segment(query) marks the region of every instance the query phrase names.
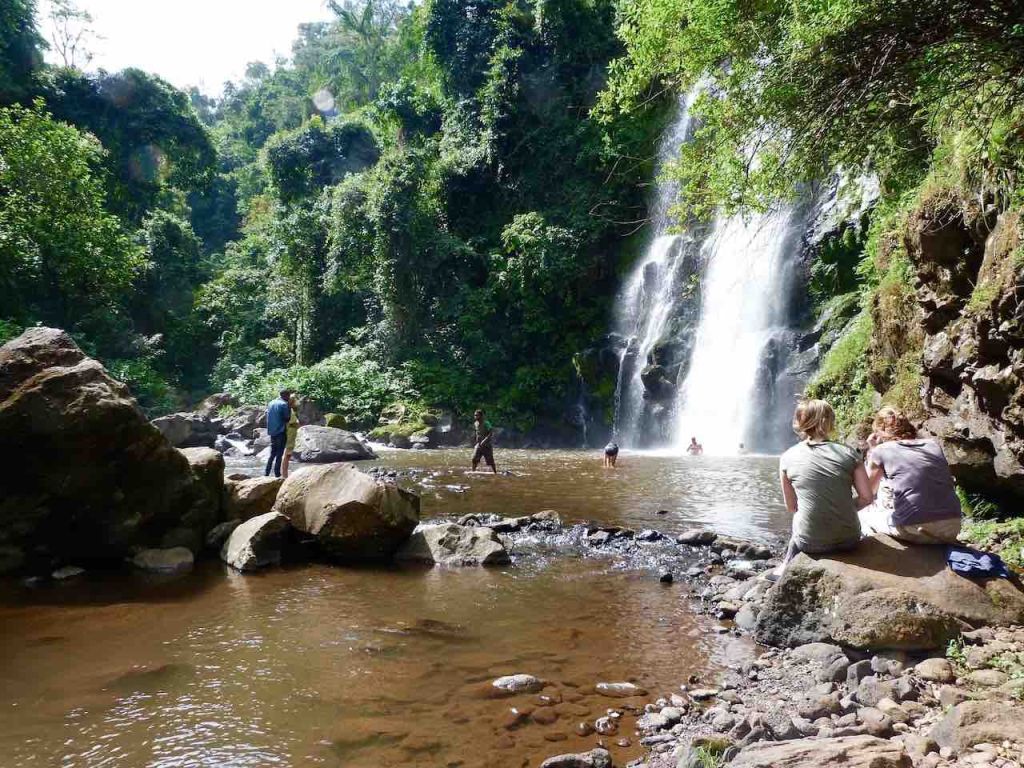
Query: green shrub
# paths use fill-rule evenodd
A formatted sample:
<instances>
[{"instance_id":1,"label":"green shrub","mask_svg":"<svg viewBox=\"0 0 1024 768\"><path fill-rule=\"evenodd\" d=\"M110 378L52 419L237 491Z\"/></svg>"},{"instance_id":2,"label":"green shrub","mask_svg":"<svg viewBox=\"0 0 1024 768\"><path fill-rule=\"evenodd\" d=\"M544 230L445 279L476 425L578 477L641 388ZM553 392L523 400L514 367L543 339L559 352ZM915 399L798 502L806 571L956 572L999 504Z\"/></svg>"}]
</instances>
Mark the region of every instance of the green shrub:
<instances>
[{"instance_id":1,"label":"green shrub","mask_svg":"<svg viewBox=\"0 0 1024 768\"><path fill-rule=\"evenodd\" d=\"M151 418L174 411L179 404L178 399L171 384L154 366L149 358L107 360L105 366L112 377L125 384L129 389L145 413Z\"/></svg>"},{"instance_id":2,"label":"green shrub","mask_svg":"<svg viewBox=\"0 0 1024 768\"><path fill-rule=\"evenodd\" d=\"M233 378L223 382L223 389L232 394L243 404L256 405L263 404L273 399L281 389L288 388L313 401L322 409L337 415L353 428L367 428L375 424L380 413L385 406L397 400L418 400L419 395L413 388L410 377L405 370L383 366L363 348L347 346L333 355L311 366L296 366L267 370L260 364L251 364L240 369Z\"/></svg>"}]
</instances>

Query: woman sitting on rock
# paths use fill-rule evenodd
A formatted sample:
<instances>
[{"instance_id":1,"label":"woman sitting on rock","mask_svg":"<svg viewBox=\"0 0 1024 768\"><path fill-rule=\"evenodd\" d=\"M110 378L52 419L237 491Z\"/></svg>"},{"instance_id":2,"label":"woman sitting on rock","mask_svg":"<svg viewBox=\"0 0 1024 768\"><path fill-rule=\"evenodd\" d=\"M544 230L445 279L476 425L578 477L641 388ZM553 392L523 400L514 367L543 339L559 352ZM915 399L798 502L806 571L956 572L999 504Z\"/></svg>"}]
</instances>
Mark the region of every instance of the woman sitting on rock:
<instances>
[{"instance_id":1,"label":"woman sitting on rock","mask_svg":"<svg viewBox=\"0 0 1024 768\"><path fill-rule=\"evenodd\" d=\"M887 406L880 409L873 421L873 432L868 441L867 470L875 502L859 512L864 535L885 534L909 543L930 544L956 543L961 526L962 512L948 464L938 443L930 439L920 439L916 429L907 417L897 409Z\"/></svg>"},{"instance_id":2,"label":"woman sitting on rock","mask_svg":"<svg viewBox=\"0 0 1024 768\"><path fill-rule=\"evenodd\" d=\"M871 503L872 498L867 474L858 452L844 444L829 440L835 425L835 415L831 406L823 400L803 400L797 405L792 426L803 441L785 451L780 460L780 475L783 494L788 511L793 514L792 535L782 568L799 552L821 554L853 548L862 536L857 510ZM856 501L851 490L856 492Z\"/></svg>"}]
</instances>

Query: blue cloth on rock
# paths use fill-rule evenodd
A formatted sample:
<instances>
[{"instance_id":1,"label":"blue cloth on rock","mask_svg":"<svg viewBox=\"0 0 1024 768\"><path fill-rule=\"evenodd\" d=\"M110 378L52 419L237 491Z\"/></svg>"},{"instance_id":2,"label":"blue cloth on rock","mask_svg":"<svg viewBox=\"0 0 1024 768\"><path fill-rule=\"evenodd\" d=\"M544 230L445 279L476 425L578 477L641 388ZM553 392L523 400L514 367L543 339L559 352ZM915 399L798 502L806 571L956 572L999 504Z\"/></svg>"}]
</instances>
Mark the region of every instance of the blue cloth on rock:
<instances>
[{"instance_id":1,"label":"blue cloth on rock","mask_svg":"<svg viewBox=\"0 0 1024 768\"><path fill-rule=\"evenodd\" d=\"M1006 566L998 555L982 552L968 547L958 546L949 546L947 554L947 561L950 567L955 573L970 578L1009 578L1010 574Z\"/></svg>"}]
</instances>

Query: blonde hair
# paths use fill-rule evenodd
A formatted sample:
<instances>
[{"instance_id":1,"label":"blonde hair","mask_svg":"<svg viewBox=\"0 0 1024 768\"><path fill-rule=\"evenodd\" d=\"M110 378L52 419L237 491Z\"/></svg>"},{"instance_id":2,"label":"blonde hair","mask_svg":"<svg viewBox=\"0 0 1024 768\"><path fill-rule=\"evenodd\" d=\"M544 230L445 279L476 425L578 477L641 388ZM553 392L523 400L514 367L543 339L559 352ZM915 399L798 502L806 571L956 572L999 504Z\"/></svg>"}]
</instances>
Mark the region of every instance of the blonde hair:
<instances>
[{"instance_id":1,"label":"blonde hair","mask_svg":"<svg viewBox=\"0 0 1024 768\"><path fill-rule=\"evenodd\" d=\"M916 429L908 417L900 410L891 406L884 406L878 411L873 420L872 426L875 433L884 441L916 438L918 434Z\"/></svg>"},{"instance_id":2,"label":"blonde hair","mask_svg":"<svg viewBox=\"0 0 1024 768\"><path fill-rule=\"evenodd\" d=\"M297 393L292 393L289 398L289 406L296 410L299 406L299 399Z\"/></svg>"},{"instance_id":3,"label":"blonde hair","mask_svg":"<svg viewBox=\"0 0 1024 768\"><path fill-rule=\"evenodd\" d=\"M820 441L828 440L835 427L835 414L829 403L823 400L811 399L804 399L799 402L795 410L792 425L794 431L804 439Z\"/></svg>"}]
</instances>

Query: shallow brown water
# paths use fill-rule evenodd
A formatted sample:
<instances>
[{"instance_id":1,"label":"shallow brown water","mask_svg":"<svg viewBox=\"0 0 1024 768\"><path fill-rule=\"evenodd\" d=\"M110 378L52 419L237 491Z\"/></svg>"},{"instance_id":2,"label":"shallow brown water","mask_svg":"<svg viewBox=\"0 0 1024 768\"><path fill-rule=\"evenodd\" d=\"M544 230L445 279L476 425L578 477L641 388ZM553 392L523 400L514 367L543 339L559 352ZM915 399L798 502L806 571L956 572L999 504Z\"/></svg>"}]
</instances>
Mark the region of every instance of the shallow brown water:
<instances>
[{"instance_id":1,"label":"shallow brown water","mask_svg":"<svg viewBox=\"0 0 1024 768\"><path fill-rule=\"evenodd\" d=\"M243 576L209 562L187 577L164 581L138 575L94 574L74 583L39 586L4 585L0 598L0 764L7 766L513 766L536 765L547 755L593 747L598 737L577 738L573 727L627 701L602 698L591 690L598 681L634 680L655 694L670 692L691 673L708 674L725 654L747 652L725 644L691 612L683 586L658 584L655 567L665 551L630 558L594 556L578 543L561 556L546 548L521 548L512 567L495 570L357 569L312 565ZM773 459L677 459L627 455L616 473L603 472L591 453L500 451L498 457L513 476L483 477L463 473L468 452L385 453L378 464L417 472L401 481L423 491L424 517L493 512L523 514L553 507L569 520L586 519L673 531L699 521L742 535L774 536L784 523L774 489ZM521 671L552 681L544 693L561 703L536 709L536 719L509 730L510 706L526 711L540 703L534 695L492 700L481 695L491 678ZM629 718L618 736L604 740L622 762L639 753ZM614 743L625 735L635 743L623 749Z\"/></svg>"}]
</instances>

